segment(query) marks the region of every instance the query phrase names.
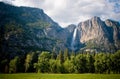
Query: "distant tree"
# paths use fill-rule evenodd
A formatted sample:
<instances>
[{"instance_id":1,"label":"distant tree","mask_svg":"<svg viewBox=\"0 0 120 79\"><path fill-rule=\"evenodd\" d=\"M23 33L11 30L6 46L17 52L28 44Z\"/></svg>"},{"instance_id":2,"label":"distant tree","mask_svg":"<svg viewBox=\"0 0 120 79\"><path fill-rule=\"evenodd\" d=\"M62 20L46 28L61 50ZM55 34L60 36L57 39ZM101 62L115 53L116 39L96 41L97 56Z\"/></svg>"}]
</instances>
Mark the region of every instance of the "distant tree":
<instances>
[{"instance_id":1,"label":"distant tree","mask_svg":"<svg viewBox=\"0 0 120 79\"><path fill-rule=\"evenodd\" d=\"M51 71L49 69L49 61L50 57L51 57L49 52L45 51L43 51L38 57L38 62L34 64L34 69L35 67L37 72L42 72L42 73Z\"/></svg>"},{"instance_id":2,"label":"distant tree","mask_svg":"<svg viewBox=\"0 0 120 79\"><path fill-rule=\"evenodd\" d=\"M33 63L37 62L37 57L38 57L36 53L34 52L30 53L29 52L26 56L25 63L25 72L30 72L34 71Z\"/></svg>"},{"instance_id":3,"label":"distant tree","mask_svg":"<svg viewBox=\"0 0 120 79\"><path fill-rule=\"evenodd\" d=\"M95 69L96 73L106 73L107 69L107 65L106 62L107 64L106 59L106 54L102 53L98 53L100 54L96 54L95 57L95 63L94 61Z\"/></svg>"},{"instance_id":4,"label":"distant tree","mask_svg":"<svg viewBox=\"0 0 120 79\"><path fill-rule=\"evenodd\" d=\"M65 60L64 65L64 66L68 73L74 73L75 71L76 64L75 53L73 51L70 56L70 59Z\"/></svg>"},{"instance_id":5,"label":"distant tree","mask_svg":"<svg viewBox=\"0 0 120 79\"><path fill-rule=\"evenodd\" d=\"M50 72L55 73L57 73L57 61L55 59L51 59L50 58L49 63L50 67L49 65Z\"/></svg>"},{"instance_id":6,"label":"distant tree","mask_svg":"<svg viewBox=\"0 0 120 79\"><path fill-rule=\"evenodd\" d=\"M27 71L30 66L31 58L30 54L27 54L25 61L25 72L27 72Z\"/></svg>"},{"instance_id":7,"label":"distant tree","mask_svg":"<svg viewBox=\"0 0 120 79\"><path fill-rule=\"evenodd\" d=\"M72 52L70 58L70 70L69 71L70 73L74 73L76 70L75 71L76 67L76 59L75 54L76 53Z\"/></svg>"},{"instance_id":8,"label":"distant tree","mask_svg":"<svg viewBox=\"0 0 120 79\"><path fill-rule=\"evenodd\" d=\"M57 60L59 60L61 64L64 62L63 54L61 50L60 50L58 55L57 56Z\"/></svg>"},{"instance_id":9,"label":"distant tree","mask_svg":"<svg viewBox=\"0 0 120 79\"><path fill-rule=\"evenodd\" d=\"M56 59L57 55L56 55L55 51L52 51L51 55L51 59Z\"/></svg>"},{"instance_id":10,"label":"distant tree","mask_svg":"<svg viewBox=\"0 0 120 79\"><path fill-rule=\"evenodd\" d=\"M20 54L19 59L18 72L22 73L20 72L25 72L25 63L24 65L26 56L25 55L21 55Z\"/></svg>"},{"instance_id":11,"label":"distant tree","mask_svg":"<svg viewBox=\"0 0 120 79\"><path fill-rule=\"evenodd\" d=\"M65 70L64 71L66 72L64 73L69 73L70 71L70 60L67 58L64 62L63 66L64 64L64 68Z\"/></svg>"},{"instance_id":12,"label":"distant tree","mask_svg":"<svg viewBox=\"0 0 120 79\"><path fill-rule=\"evenodd\" d=\"M69 55L67 47L64 51L64 61L68 59L69 59Z\"/></svg>"},{"instance_id":13,"label":"distant tree","mask_svg":"<svg viewBox=\"0 0 120 79\"><path fill-rule=\"evenodd\" d=\"M112 55L113 54L108 54L110 53L106 54L106 58L105 59L107 67L106 69L106 73L110 74L112 70L112 64L113 66L112 61L111 57Z\"/></svg>"},{"instance_id":14,"label":"distant tree","mask_svg":"<svg viewBox=\"0 0 120 79\"><path fill-rule=\"evenodd\" d=\"M9 66L9 73L16 73L18 69L19 63L20 65L20 60L18 56L15 57L15 58L10 61Z\"/></svg>"},{"instance_id":15,"label":"distant tree","mask_svg":"<svg viewBox=\"0 0 120 79\"><path fill-rule=\"evenodd\" d=\"M86 60L85 56L82 54L78 54L76 57L75 62L76 60L76 64L74 65L76 65L75 69L76 71L74 72L79 73L85 73L87 69L86 64L87 61Z\"/></svg>"},{"instance_id":16,"label":"distant tree","mask_svg":"<svg viewBox=\"0 0 120 79\"><path fill-rule=\"evenodd\" d=\"M7 73L8 73L9 69L8 71L8 61L9 60L5 59L1 61L0 64L0 72Z\"/></svg>"},{"instance_id":17,"label":"distant tree","mask_svg":"<svg viewBox=\"0 0 120 79\"><path fill-rule=\"evenodd\" d=\"M63 62L62 64L60 60L56 60L57 69L56 67L57 73L65 73L65 68L64 70Z\"/></svg>"},{"instance_id":18,"label":"distant tree","mask_svg":"<svg viewBox=\"0 0 120 79\"><path fill-rule=\"evenodd\" d=\"M94 73L95 72L94 61L95 61L92 55L88 53L87 55L86 53L86 58L87 62L86 65L88 74L89 73Z\"/></svg>"},{"instance_id":19,"label":"distant tree","mask_svg":"<svg viewBox=\"0 0 120 79\"><path fill-rule=\"evenodd\" d=\"M65 73L74 73L75 71L75 62L73 57L70 61L70 59L65 60L64 65Z\"/></svg>"},{"instance_id":20,"label":"distant tree","mask_svg":"<svg viewBox=\"0 0 120 79\"><path fill-rule=\"evenodd\" d=\"M112 61L111 60L112 64L111 63L113 73L120 73L120 50L116 52L114 52L116 53L112 55L111 59Z\"/></svg>"},{"instance_id":21,"label":"distant tree","mask_svg":"<svg viewBox=\"0 0 120 79\"><path fill-rule=\"evenodd\" d=\"M27 72L31 65L32 57L32 55L31 54L27 54L26 56L25 63L25 72Z\"/></svg>"},{"instance_id":22,"label":"distant tree","mask_svg":"<svg viewBox=\"0 0 120 79\"><path fill-rule=\"evenodd\" d=\"M70 56L74 56L75 58L75 52L73 50L70 55Z\"/></svg>"}]
</instances>

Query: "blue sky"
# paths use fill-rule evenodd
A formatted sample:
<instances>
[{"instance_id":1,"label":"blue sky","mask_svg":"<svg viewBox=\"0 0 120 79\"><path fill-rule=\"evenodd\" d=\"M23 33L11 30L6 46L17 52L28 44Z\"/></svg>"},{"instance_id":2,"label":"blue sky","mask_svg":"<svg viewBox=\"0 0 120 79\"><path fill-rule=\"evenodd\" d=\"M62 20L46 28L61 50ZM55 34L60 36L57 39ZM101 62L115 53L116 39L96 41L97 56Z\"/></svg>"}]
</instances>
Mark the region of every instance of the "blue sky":
<instances>
[{"instance_id":1,"label":"blue sky","mask_svg":"<svg viewBox=\"0 0 120 79\"><path fill-rule=\"evenodd\" d=\"M35 7L43 9L46 14L50 16L53 20L59 23L62 27L66 27L68 25L72 23L74 24L78 24L79 22L84 21L94 16L98 16L101 17L102 20L108 19L112 19L118 21L120 21L120 0L0 0L1 1L2 1L18 6L24 6Z\"/></svg>"}]
</instances>

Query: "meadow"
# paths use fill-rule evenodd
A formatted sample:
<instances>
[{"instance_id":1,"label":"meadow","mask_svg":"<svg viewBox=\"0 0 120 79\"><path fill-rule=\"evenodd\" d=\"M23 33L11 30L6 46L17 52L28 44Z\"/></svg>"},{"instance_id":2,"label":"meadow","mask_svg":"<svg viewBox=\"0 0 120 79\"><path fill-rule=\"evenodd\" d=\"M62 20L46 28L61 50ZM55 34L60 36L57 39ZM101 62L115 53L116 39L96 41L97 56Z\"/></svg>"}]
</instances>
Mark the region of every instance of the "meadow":
<instances>
[{"instance_id":1,"label":"meadow","mask_svg":"<svg viewBox=\"0 0 120 79\"><path fill-rule=\"evenodd\" d=\"M18 73L16 74L0 74L0 79L120 79L120 74L48 74L34 73Z\"/></svg>"}]
</instances>

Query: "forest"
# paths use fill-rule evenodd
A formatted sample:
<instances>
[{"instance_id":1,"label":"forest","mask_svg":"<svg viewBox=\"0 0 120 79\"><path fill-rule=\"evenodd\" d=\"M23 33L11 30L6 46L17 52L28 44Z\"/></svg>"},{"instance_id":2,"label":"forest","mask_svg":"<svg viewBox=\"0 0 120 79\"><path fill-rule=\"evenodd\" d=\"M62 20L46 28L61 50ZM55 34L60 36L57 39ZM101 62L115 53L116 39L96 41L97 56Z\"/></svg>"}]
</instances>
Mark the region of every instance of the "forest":
<instances>
[{"instance_id":1,"label":"forest","mask_svg":"<svg viewBox=\"0 0 120 79\"><path fill-rule=\"evenodd\" d=\"M73 52L69 52L67 48L66 50L62 51L57 52L59 53L45 51L30 52L28 53L24 56L16 56L13 58L9 60L7 58L3 60L1 60L0 65L0 72L3 73L36 73L103 73L108 74L112 73L119 74L120 72L120 50L114 53L94 53L86 52L82 53L78 52L78 53Z\"/></svg>"}]
</instances>

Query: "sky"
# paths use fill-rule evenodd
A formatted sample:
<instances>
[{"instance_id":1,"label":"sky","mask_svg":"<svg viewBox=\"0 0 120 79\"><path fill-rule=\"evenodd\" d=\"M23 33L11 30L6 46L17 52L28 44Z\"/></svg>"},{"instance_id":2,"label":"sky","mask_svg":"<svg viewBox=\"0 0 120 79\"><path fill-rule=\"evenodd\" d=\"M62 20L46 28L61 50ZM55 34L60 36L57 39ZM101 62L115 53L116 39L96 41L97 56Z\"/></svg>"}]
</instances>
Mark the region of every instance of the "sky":
<instances>
[{"instance_id":1,"label":"sky","mask_svg":"<svg viewBox=\"0 0 120 79\"><path fill-rule=\"evenodd\" d=\"M117 20L115 21L120 21L120 0L0 0L1 1L12 4L12 5L21 6L26 6L39 8L44 10L45 13L52 18L55 22L59 23L60 26L65 27L70 24L76 24L76 25L80 22L84 21L93 17L93 16L97 16L101 18L103 20L108 19Z\"/></svg>"}]
</instances>

